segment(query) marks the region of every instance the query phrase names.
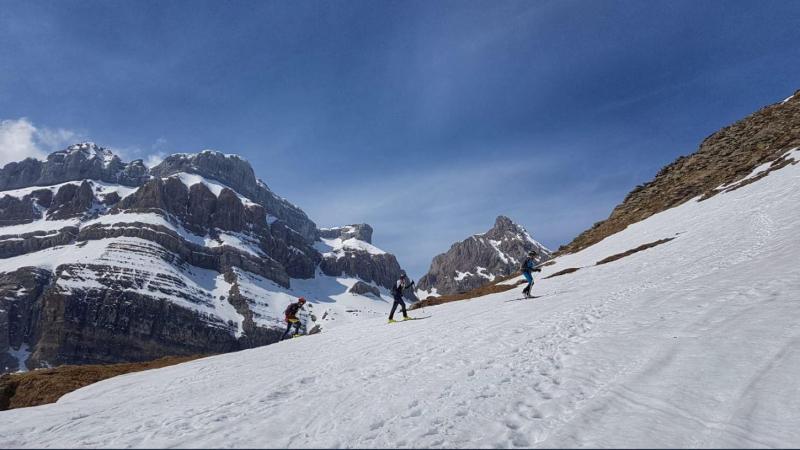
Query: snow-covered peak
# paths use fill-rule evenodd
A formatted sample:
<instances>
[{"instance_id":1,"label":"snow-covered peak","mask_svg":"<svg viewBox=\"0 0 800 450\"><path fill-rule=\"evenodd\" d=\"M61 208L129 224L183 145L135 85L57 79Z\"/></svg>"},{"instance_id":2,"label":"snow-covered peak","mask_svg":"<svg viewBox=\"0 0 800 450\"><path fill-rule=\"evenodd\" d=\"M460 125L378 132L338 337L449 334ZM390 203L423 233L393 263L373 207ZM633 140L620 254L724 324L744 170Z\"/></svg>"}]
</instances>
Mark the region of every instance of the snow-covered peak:
<instances>
[{"instance_id":1,"label":"snow-covered peak","mask_svg":"<svg viewBox=\"0 0 800 450\"><path fill-rule=\"evenodd\" d=\"M225 153L217 150L211 149L204 149L197 153L199 155L212 155L220 157L236 159L249 163L246 159L241 156L237 154ZM185 153L183 154L191 157L194 155Z\"/></svg>"},{"instance_id":2,"label":"snow-covered peak","mask_svg":"<svg viewBox=\"0 0 800 450\"><path fill-rule=\"evenodd\" d=\"M319 231L321 237L329 239L333 239L340 238L344 240L352 238L371 244L372 240L373 228L368 224L362 223L338 227L326 228L320 228Z\"/></svg>"},{"instance_id":3,"label":"snow-covered peak","mask_svg":"<svg viewBox=\"0 0 800 450\"><path fill-rule=\"evenodd\" d=\"M501 215L497 217L492 228L486 232L473 235L463 241L453 244L449 251L434 258L428 273L420 279L419 289L431 292L435 291L441 294L450 294L469 291L483 285L499 276L507 276L519 270L519 266L531 250L536 251L538 262L547 258L552 254L545 246L533 239L526 229L506 216Z\"/></svg>"},{"instance_id":4,"label":"snow-covered peak","mask_svg":"<svg viewBox=\"0 0 800 450\"><path fill-rule=\"evenodd\" d=\"M55 154L60 154L71 155L80 154L88 160L97 158L106 163L111 161L116 156L110 150L100 146L93 142L85 142L71 145L64 150L59 152L55 152Z\"/></svg>"},{"instance_id":5,"label":"snow-covered peak","mask_svg":"<svg viewBox=\"0 0 800 450\"><path fill-rule=\"evenodd\" d=\"M367 242L353 238L345 239L340 238L330 239L321 238L321 241L314 246L324 256L334 256L338 258L346 256L348 250L353 251L362 251L372 255L382 255L387 253L383 250Z\"/></svg>"}]
</instances>

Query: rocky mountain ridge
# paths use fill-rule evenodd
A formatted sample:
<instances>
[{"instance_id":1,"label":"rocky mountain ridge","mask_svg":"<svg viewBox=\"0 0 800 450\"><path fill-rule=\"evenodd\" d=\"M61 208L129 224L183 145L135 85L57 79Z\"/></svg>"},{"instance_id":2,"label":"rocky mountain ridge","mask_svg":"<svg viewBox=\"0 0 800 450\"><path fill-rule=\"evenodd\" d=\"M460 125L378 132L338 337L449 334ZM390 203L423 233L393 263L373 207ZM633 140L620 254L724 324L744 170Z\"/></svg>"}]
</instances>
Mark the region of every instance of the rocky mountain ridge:
<instances>
[{"instance_id":1,"label":"rocky mountain ridge","mask_svg":"<svg viewBox=\"0 0 800 450\"><path fill-rule=\"evenodd\" d=\"M621 204L615 207L608 218L595 224L572 241L558 250L558 254L573 253L579 251L652 215L681 204L695 197L705 199L724 191L736 189L746 183L750 183L790 163L787 152L800 146L800 89L795 94L780 102L767 106L744 118L708 136L694 153L680 157L660 170L654 179L638 186L629 193ZM745 178L759 167L763 168L757 176Z\"/></svg>"},{"instance_id":2,"label":"rocky mountain ridge","mask_svg":"<svg viewBox=\"0 0 800 450\"><path fill-rule=\"evenodd\" d=\"M319 238L322 233L301 209L273 193L242 158L213 151L172 155L150 170L139 161L125 163L108 150L86 142L49 155L45 161L29 159L0 168L0 340L0 371L73 363L100 363L147 360L163 356L222 352L272 343L281 335L283 308L300 294L310 298L307 328L331 326L353 315L376 314L385 303L381 298L401 270L396 258L370 244L372 229L367 224L355 227L364 231L331 240L336 249Z\"/></svg>"},{"instance_id":3,"label":"rocky mountain ridge","mask_svg":"<svg viewBox=\"0 0 800 450\"><path fill-rule=\"evenodd\" d=\"M532 238L525 228L504 216L498 216L492 228L484 233L474 235L460 242L453 244L448 251L435 257L428 272L419 281L417 288L419 297L456 294L473 290L491 282L498 277L504 277L519 271L520 266L529 251L534 250L538 253L537 262L545 261L550 255L550 251Z\"/></svg>"}]
</instances>

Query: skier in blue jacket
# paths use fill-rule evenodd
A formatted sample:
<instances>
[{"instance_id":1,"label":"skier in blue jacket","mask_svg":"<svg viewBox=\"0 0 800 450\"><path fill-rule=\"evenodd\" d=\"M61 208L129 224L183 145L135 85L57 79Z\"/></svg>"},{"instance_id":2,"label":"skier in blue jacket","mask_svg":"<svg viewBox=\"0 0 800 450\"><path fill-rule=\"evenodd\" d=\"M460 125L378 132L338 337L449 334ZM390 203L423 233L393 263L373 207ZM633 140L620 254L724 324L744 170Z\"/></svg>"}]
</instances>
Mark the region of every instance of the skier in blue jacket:
<instances>
[{"instance_id":1,"label":"skier in blue jacket","mask_svg":"<svg viewBox=\"0 0 800 450\"><path fill-rule=\"evenodd\" d=\"M533 250L528 253L528 257L524 261L521 267L522 273L528 283L522 292L526 297L530 297L530 291L534 283L533 279L532 272L541 272L541 268L536 267L535 258L538 254Z\"/></svg>"}]
</instances>

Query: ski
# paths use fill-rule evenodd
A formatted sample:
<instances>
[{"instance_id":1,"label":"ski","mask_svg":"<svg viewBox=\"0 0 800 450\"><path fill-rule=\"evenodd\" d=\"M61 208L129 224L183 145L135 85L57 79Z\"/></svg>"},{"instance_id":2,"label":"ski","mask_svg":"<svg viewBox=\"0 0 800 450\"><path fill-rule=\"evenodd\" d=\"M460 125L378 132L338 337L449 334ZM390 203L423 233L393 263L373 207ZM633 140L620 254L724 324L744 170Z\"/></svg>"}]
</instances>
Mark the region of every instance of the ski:
<instances>
[{"instance_id":1,"label":"ski","mask_svg":"<svg viewBox=\"0 0 800 450\"><path fill-rule=\"evenodd\" d=\"M548 293L550 294L545 294L537 296L533 296L523 297L506 300L504 302L518 301L527 300L537 299L551 295L554 295L554 293Z\"/></svg>"},{"instance_id":2,"label":"ski","mask_svg":"<svg viewBox=\"0 0 800 450\"><path fill-rule=\"evenodd\" d=\"M524 297L506 300L505 302L518 301L541 298L543 296L531 296L529 297Z\"/></svg>"},{"instance_id":3,"label":"ski","mask_svg":"<svg viewBox=\"0 0 800 450\"><path fill-rule=\"evenodd\" d=\"M410 318L403 320L397 320L393 322L389 322L389 324L395 323L399 323L407 321L411 321L418 320L426 319L431 317L433 317L429 315L429 316L418 317Z\"/></svg>"}]
</instances>

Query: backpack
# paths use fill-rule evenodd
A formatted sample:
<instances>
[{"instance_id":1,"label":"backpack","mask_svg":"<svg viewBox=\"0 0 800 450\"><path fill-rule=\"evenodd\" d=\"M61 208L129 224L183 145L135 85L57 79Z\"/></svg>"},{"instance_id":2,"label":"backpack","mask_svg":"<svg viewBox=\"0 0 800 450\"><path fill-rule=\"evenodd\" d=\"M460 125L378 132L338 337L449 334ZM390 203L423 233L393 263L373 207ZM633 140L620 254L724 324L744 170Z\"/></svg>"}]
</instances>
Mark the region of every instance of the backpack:
<instances>
[{"instance_id":1,"label":"backpack","mask_svg":"<svg viewBox=\"0 0 800 450\"><path fill-rule=\"evenodd\" d=\"M532 262L530 258L526 258L522 263L520 267L520 271L523 272L527 272L531 271L531 266L530 268Z\"/></svg>"},{"instance_id":2,"label":"backpack","mask_svg":"<svg viewBox=\"0 0 800 450\"><path fill-rule=\"evenodd\" d=\"M296 303L290 303L287 307L285 311L286 318L287 317L295 317L300 308L300 305Z\"/></svg>"}]
</instances>

